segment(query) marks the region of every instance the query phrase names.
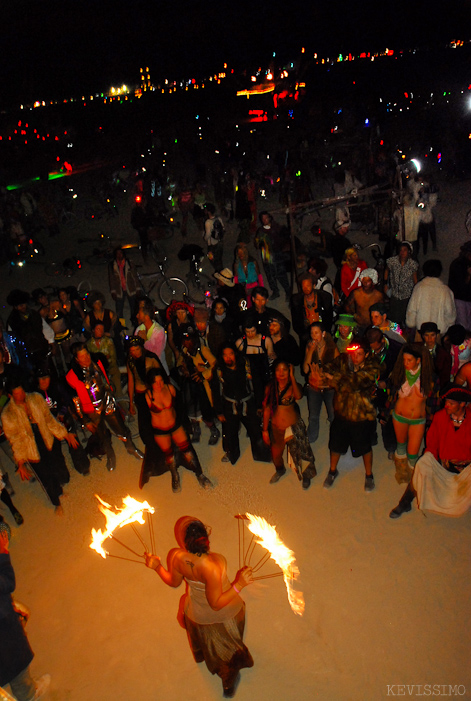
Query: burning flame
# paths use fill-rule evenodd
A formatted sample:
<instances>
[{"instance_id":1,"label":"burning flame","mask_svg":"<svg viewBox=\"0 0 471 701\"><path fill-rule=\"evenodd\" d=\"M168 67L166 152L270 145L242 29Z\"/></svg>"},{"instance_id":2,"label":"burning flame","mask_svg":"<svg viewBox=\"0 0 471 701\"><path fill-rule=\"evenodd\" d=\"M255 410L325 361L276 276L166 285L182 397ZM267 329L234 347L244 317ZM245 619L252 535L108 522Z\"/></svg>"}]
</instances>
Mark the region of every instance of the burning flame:
<instances>
[{"instance_id":1,"label":"burning flame","mask_svg":"<svg viewBox=\"0 0 471 701\"><path fill-rule=\"evenodd\" d=\"M146 523L143 517L144 510L153 514L155 510L146 501L141 503L136 500L129 495L123 498L123 508L114 507L115 511L110 510L112 507L104 501L97 495L95 495L100 503L99 510L104 514L106 521L106 526L105 531L92 529L92 541L89 547L106 559L107 552L103 549L102 544L107 538L112 537L113 533L116 529L135 522L142 524Z\"/></svg>"},{"instance_id":2,"label":"burning flame","mask_svg":"<svg viewBox=\"0 0 471 701\"><path fill-rule=\"evenodd\" d=\"M250 523L248 527L251 532L260 539L255 542L267 550L270 554L271 559L273 559L283 572L283 577L286 587L290 606L295 614L302 616L304 612L305 605L303 596L301 592L296 592L292 587L292 582L297 579L300 573L295 561L295 557L294 552L287 548L277 533L275 527L270 525L264 518L245 513Z\"/></svg>"}]
</instances>

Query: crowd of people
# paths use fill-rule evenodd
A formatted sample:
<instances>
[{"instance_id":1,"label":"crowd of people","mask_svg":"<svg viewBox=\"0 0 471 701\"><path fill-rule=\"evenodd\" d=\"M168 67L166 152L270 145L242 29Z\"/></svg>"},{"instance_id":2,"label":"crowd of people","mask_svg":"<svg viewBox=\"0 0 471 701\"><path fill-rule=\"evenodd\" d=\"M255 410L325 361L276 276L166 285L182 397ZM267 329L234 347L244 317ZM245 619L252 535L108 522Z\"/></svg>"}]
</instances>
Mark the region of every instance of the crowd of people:
<instances>
[{"instance_id":1,"label":"crowd of people","mask_svg":"<svg viewBox=\"0 0 471 701\"><path fill-rule=\"evenodd\" d=\"M300 292L291 293L285 231L268 212L261 212L257 229L255 209L235 248L232 269L224 266L224 222L213 206L186 189L179 196L183 237L187 234L189 213L194 214L218 283L210 308L178 299L162 312L142 290L133 264L119 247L109 267L109 292L116 309L108 308L104 292L97 290L82 298L72 286L51 295L42 290L11 289L6 301L11 309L0 330L0 404L3 451L23 480L37 480L58 514L62 513L61 495L70 477L68 464L83 475L89 474L93 458L104 456L110 473L118 467L113 438L120 440L129 454L141 462L140 489L153 477L169 472L171 491L181 491L180 466L192 471L203 490L214 487L198 459L197 446L205 434L217 460L235 465L241 456L240 425L245 427L253 460L274 465L269 484L277 484L290 468L306 491L317 474L315 454L324 409L329 426L330 464L322 485L329 490L339 477L342 457L349 451L364 462L364 491L374 491L373 450L380 434L386 457L394 464L396 481L406 484L405 494L389 514L394 520L409 510L415 497L420 508L459 516L471 507L471 411L466 411L471 398L471 242L465 242L451 267L448 286L441 280L442 264L437 258L425 261L420 272L416 246L400 237L383 271L369 267L348 239L349 218L337 218L332 244L335 274L328 278L325 258L312 256L295 282ZM240 668L254 664L242 640L243 610L238 587L251 583L251 571L239 572L235 584L229 585L223 557L210 552L206 526L191 517L175 530L180 549L170 553L166 570L155 555L147 554L147 563L166 583L176 587L185 579L192 590L185 623L196 660L204 659L211 671L220 674L226 695L233 693ZM198 624L219 623L229 619L240 631L232 636L232 658L217 662L207 640L202 641ZM5 468L0 465L0 497L18 526L25 520L12 501L13 491ZM268 303L280 296L279 284L283 287L290 312L287 316ZM133 220L146 249L149 225L133 211ZM3 542L0 560L10 578L7 546ZM126 301L132 330L122 328ZM201 620L193 620L195 601L199 601ZM307 426L302 417L303 396L307 401ZM435 247L435 228L426 222ZM66 443L71 460L65 460L62 443ZM251 243L258 252L258 259L248 251ZM222 434L222 452L217 448Z\"/></svg>"}]
</instances>

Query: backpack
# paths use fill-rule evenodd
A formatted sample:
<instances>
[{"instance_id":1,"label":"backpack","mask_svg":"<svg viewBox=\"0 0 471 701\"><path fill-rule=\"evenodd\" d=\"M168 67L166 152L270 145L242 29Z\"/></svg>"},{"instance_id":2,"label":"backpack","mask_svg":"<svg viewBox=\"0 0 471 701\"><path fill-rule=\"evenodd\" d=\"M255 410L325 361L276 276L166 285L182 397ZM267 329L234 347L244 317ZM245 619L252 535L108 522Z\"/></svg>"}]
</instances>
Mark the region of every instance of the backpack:
<instances>
[{"instance_id":1,"label":"backpack","mask_svg":"<svg viewBox=\"0 0 471 701\"><path fill-rule=\"evenodd\" d=\"M213 225L211 233L211 237L221 243L225 234L225 230L223 225L220 219L216 217L213 222Z\"/></svg>"}]
</instances>

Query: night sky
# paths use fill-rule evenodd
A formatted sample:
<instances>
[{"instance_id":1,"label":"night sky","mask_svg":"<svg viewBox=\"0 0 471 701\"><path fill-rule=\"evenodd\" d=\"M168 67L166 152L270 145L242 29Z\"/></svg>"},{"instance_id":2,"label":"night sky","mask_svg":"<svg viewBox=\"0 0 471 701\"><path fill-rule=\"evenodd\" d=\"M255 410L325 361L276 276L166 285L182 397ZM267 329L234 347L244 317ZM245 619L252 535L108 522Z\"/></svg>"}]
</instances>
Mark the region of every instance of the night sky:
<instances>
[{"instance_id":1,"label":"night sky","mask_svg":"<svg viewBox=\"0 0 471 701\"><path fill-rule=\"evenodd\" d=\"M1 14L0 102L2 106L32 99L51 99L104 90L112 84L137 83L139 66L150 66L152 80L198 77L221 69L224 60L237 69L259 63L266 65L274 50L282 58L292 58L303 46L324 56L326 52L373 51L386 47L405 48L417 45L443 43L455 38L471 38L471 0L384 2L377 0L362 0L352 3L345 0L291 0L283 5L278 2L229 2L225 0L170 0L85 0L3 0Z\"/></svg>"}]
</instances>

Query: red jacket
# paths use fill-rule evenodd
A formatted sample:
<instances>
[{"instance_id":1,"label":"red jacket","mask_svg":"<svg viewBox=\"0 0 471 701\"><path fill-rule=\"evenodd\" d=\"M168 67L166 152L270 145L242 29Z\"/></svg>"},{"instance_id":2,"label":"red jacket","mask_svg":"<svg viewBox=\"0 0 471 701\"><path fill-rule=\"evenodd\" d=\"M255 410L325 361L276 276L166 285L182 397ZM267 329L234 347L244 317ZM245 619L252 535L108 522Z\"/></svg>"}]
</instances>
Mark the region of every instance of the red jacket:
<instances>
[{"instance_id":1,"label":"red jacket","mask_svg":"<svg viewBox=\"0 0 471 701\"><path fill-rule=\"evenodd\" d=\"M444 408L435 414L430 428L426 437L426 452L431 452L437 461L449 460L452 462L471 462L471 411L467 411L466 417L464 422L456 432L453 423Z\"/></svg>"},{"instance_id":2,"label":"red jacket","mask_svg":"<svg viewBox=\"0 0 471 701\"><path fill-rule=\"evenodd\" d=\"M72 369L66 374L66 379L69 384L76 392L78 396L83 413L92 414L95 412L95 408L85 387L84 382L78 379L76 372ZM100 360L98 360L97 364L104 376L110 386L110 382L103 366Z\"/></svg>"}]
</instances>

